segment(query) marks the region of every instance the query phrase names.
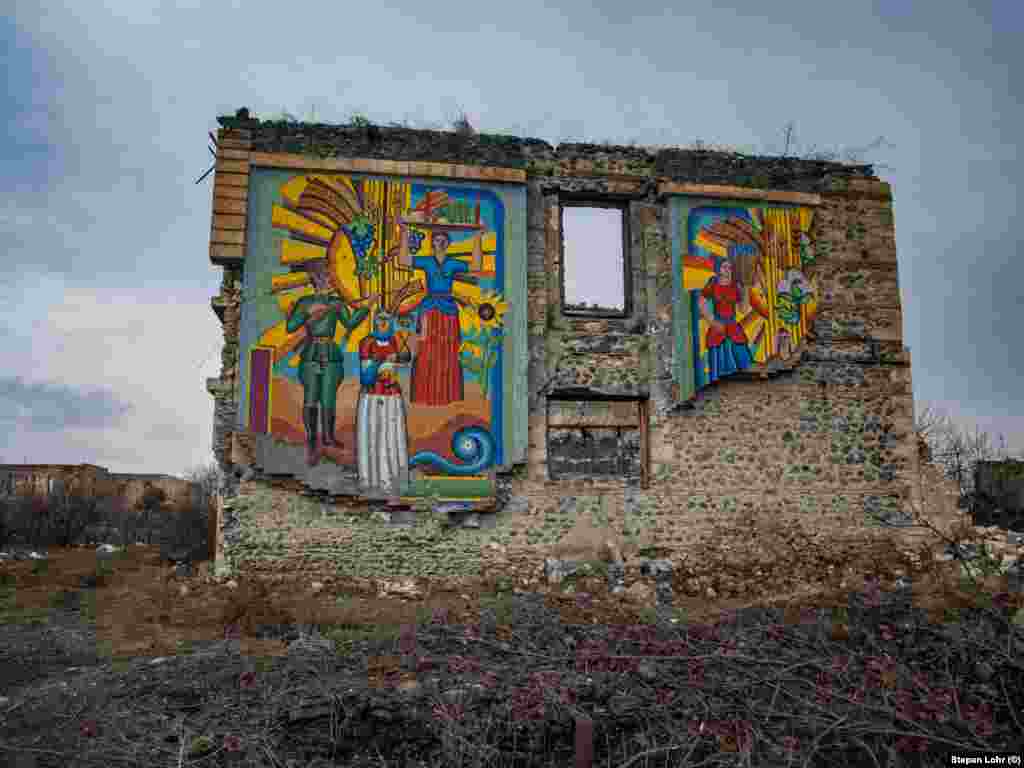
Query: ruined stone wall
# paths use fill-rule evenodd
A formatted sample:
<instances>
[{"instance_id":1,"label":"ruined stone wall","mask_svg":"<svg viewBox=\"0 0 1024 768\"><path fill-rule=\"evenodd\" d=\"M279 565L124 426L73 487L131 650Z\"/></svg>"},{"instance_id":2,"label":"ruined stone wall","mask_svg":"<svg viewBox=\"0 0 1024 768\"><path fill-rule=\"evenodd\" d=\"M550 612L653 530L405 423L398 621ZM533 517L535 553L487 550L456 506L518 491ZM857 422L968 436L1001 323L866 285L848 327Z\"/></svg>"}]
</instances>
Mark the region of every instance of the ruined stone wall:
<instances>
[{"instance_id":1,"label":"ruined stone wall","mask_svg":"<svg viewBox=\"0 0 1024 768\"><path fill-rule=\"evenodd\" d=\"M0 495L19 495L42 496L48 493L50 489L88 496L105 493L108 487L110 476L105 468L87 464L75 465L35 464L0 465Z\"/></svg>"},{"instance_id":2,"label":"ruined stone wall","mask_svg":"<svg viewBox=\"0 0 1024 768\"><path fill-rule=\"evenodd\" d=\"M147 490L153 488L163 490L166 495L166 500L163 506L169 512L179 511L188 508L197 501L198 488L192 482L179 478L166 476L115 474L111 476L115 487L115 495L119 497L129 509L134 509L142 500Z\"/></svg>"},{"instance_id":3,"label":"ruined stone wall","mask_svg":"<svg viewBox=\"0 0 1024 768\"><path fill-rule=\"evenodd\" d=\"M639 555L658 553L682 567L694 594L732 594L736 590L719 568L723 551L734 561L763 559L756 533L765 523L802 530L817 540L886 535L922 505L908 353L903 346L891 191L865 167L772 158L743 158L718 153L579 145L550 146L537 140L410 131L260 123L243 117L222 119L221 145L234 153L218 160L218 175L233 181L216 187L211 258L229 270L242 269L245 221L218 221L217 192L233 186L264 153L289 153L293 167L326 171L341 167L372 173L453 174L451 163L525 169L527 198L528 445L526 463L500 469L495 509L468 512L435 504L410 509L315 493L301 483L260 474L245 458L246 437L233 426L235 357L225 352L224 373L215 388L217 460L237 477L224 492L220 549L225 570L337 572L371 579L424 578L453 583L506 576L528 586L542 577L548 557L597 557L608 540L627 558L627 574ZM683 398L675 374L671 236L666 187L728 199L814 199L814 240L818 245L818 312L808 342L793 363L754 375L736 375ZM560 200L580 194L624 201L628 217L631 311L624 319L564 316L560 304ZM588 427L565 421L566 403L593 401L606 416L594 438L620 454L617 466L585 477L575 470ZM226 344L237 343L237 295L221 294ZM607 415L633 406L637 415ZM779 198L780 191L810 196Z\"/></svg>"},{"instance_id":4,"label":"ruined stone wall","mask_svg":"<svg viewBox=\"0 0 1024 768\"><path fill-rule=\"evenodd\" d=\"M51 492L59 497L66 493L69 497L96 500L102 515L117 515L117 510L125 510L138 520L144 517L137 507L147 489L153 487L162 489L166 495L166 500L157 516L136 529L138 539L150 539L157 540L168 516L196 506L200 500L200 488L187 480L163 475L146 475L111 473L105 467L83 464L79 465L0 465L0 502L33 497L43 501ZM89 525L86 535L109 536L117 535L115 529L110 529L105 525Z\"/></svg>"},{"instance_id":5,"label":"ruined stone wall","mask_svg":"<svg viewBox=\"0 0 1024 768\"><path fill-rule=\"evenodd\" d=\"M224 344L221 355L221 373L219 377L207 379L207 390L214 397L213 448L215 458L222 471L230 472L230 437L237 418L236 387L238 356L238 333L241 293L241 267L224 269L221 291L211 302L222 323Z\"/></svg>"}]
</instances>

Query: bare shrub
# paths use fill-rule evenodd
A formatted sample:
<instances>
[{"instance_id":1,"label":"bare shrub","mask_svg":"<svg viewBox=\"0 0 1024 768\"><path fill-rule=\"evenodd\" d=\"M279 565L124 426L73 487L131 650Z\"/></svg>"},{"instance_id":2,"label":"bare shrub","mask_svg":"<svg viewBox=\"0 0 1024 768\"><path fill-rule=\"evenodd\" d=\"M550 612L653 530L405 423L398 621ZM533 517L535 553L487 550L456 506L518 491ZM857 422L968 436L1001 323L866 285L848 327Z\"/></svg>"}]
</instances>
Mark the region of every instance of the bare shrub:
<instances>
[{"instance_id":1,"label":"bare shrub","mask_svg":"<svg viewBox=\"0 0 1024 768\"><path fill-rule=\"evenodd\" d=\"M36 496L20 495L3 501L3 525L6 544L18 546L40 547L44 545L44 538L48 529L46 499Z\"/></svg>"},{"instance_id":2,"label":"bare shrub","mask_svg":"<svg viewBox=\"0 0 1024 768\"><path fill-rule=\"evenodd\" d=\"M98 518L97 513L98 503L96 498L61 490L48 495L43 519L46 530L43 536L47 545L62 547L68 547L79 542L87 526L95 522Z\"/></svg>"},{"instance_id":3,"label":"bare shrub","mask_svg":"<svg viewBox=\"0 0 1024 768\"><path fill-rule=\"evenodd\" d=\"M476 135L476 131L470 122L467 115L463 112L452 122L452 128L455 133L459 135L468 137Z\"/></svg>"},{"instance_id":4,"label":"bare shrub","mask_svg":"<svg viewBox=\"0 0 1024 768\"><path fill-rule=\"evenodd\" d=\"M219 494L225 479L224 473L215 462L195 467L185 474L185 478L191 482L197 490L194 499L197 505L206 508L212 508L215 498Z\"/></svg>"},{"instance_id":5,"label":"bare shrub","mask_svg":"<svg viewBox=\"0 0 1024 768\"><path fill-rule=\"evenodd\" d=\"M938 467L946 478L956 482L960 493L960 507L970 509L974 494L975 471L979 463L989 461L1001 461L1012 457L1004 435L993 436L977 427L972 432L960 426L947 414L927 404L923 404L915 416L915 431L918 437L920 452L923 460Z\"/></svg>"},{"instance_id":6,"label":"bare shrub","mask_svg":"<svg viewBox=\"0 0 1024 768\"><path fill-rule=\"evenodd\" d=\"M45 496L23 495L3 501L0 511L0 543L36 547L68 547L80 541L87 527L97 520L97 500L79 494L66 492L62 487Z\"/></svg>"},{"instance_id":7,"label":"bare shrub","mask_svg":"<svg viewBox=\"0 0 1024 768\"><path fill-rule=\"evenodd\" d=\"M191 504L187 508L169 515L162 530L160 540L160 551L163 558L184 554L192 561L207 560L209 547L208 536L208 519L209 511L207 507Z\"/></svg>"}]
</instances>

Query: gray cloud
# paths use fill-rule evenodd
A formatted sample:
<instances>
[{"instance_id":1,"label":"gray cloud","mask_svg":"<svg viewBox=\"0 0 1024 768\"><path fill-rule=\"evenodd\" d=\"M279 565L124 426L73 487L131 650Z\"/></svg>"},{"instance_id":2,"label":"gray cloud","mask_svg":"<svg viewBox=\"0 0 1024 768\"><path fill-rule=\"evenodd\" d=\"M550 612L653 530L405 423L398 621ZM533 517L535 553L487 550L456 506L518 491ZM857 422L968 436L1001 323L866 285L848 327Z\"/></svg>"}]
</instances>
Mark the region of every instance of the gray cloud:
<instances>
[{"instance_id":1,"label":"gray cloud","mask_svg":"<svg viewBox=\"0 0 1024 768\"><path fill-rule=\"evenodd\" d=\"M91 406L100 414L102 453L115 471L179 472L209 455L212 406L202 381L219 367L201 362L221 333L207 302L219 288L220 272L208 263L211 183L192 184L209 163L206 131L216 129L215 117L245 105L263 118L283 112L339 123L357 111L380 123L405 119L417 125L441 125L463 109L478 130L536 136L554 142L573 140L671 144L696 140L758 148L777 143L783 126L794 119L803 145L829 149L863 145L882 134L891 144L868 153L866 159L891 166L880 174L893 184L905 335L913 350L915 398L953 404L953 416L988 424L1011 423L1010 442L1024 450L1024 426L1007 419L1024 411L1016 333L1024 317L1022 244L1015 225L1024 107L1011 73L1021 69L1021 4L918 3L898 0L870 4L717 2L676 11L660 3L525 2L489 5L485 20L457 2L361 7L356 17L342 4L296 3L285 17L274 3L175 3L115 0L96 5L18 0L0 22L7 80L0 227L0 328L17 392L0 401L5 418L20 418L19 431L0 439L0 451L42 457L64 455L52 426ZM149 429L181 419L182 436L147 441ZM283 19L302 34L281 36ZM73 399L96 389L106 400ZM88 452L89 439L80 436L73 450ZM135 408L115 422L123 402Z\"/></svg>"},{"instance_id":2,"label":"gray cloud","mask_svg":"<svg viewBox=\"0 0 1024 768\"><path fill-rule=\"evenodd\" d=\"M144 438L147 443L152 442L180 442L190 436L190 430L186 429L180 425L171 423L164 423L160 424L156 424L147 431Z\"/></svg>"},{"instance_id":3,"label":"gray cloud","mask_svg":"<svg viewBox=\"0 0 1024 768\"><path fill-rule=\"evenodd\" d=\"M69 427L100 429L117 425L124 416L132 411L132 406L124 402L114 393L108 390L99 390L84 392L58 383L25 383L21 377L2 377L0 381L0 419L10 422L24 421L29 429L45 432L59 431Z\"/></svg>"}]
</instances>

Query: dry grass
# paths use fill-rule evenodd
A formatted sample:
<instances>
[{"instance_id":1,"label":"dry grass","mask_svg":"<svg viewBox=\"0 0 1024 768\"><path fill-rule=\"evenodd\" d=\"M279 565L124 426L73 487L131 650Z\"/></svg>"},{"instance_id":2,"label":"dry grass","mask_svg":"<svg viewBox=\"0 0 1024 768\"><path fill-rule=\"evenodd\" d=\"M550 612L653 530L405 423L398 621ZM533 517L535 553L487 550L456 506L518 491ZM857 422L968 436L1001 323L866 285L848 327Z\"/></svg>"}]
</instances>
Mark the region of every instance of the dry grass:
<instances>
[{"instance_id":1,"label":"dry grass","mask_svg":"<svg viewBox=\"0 0 1024 768\"><path fill-rule=\"evenodd\" d=\"M936 540L915 553L883 540L819 552L800 541L803 571L781 531L764 531L765 544L806 587L745 602L685 599L682 576L676 578L676 610L666 613L610 595L602 577L582 578L532 594L513 594L494 585L479 596L436 592L419 601L379 596L371 586L338 577L315 593L302 575L240 579L235 587L212 580L205 562L194 576L178 580L153 547L132 547L104 568L92 549L52 549L45 569L28 561L0 563L0 691L0 763L23 757L31 765L260 766L354 765L521 766L873 765L948 766L951 752L1021 750L1024 701L1024 633L1013 622L1023 602L1000 575L964 581L958 564L935 561ZM330 652L286 651L301 627L315 627L331 641ZM913 577L912 602L890 588L897 572ZM849 566L813 583L808 576L828 560Z\"/></svg>"}]
</instances>

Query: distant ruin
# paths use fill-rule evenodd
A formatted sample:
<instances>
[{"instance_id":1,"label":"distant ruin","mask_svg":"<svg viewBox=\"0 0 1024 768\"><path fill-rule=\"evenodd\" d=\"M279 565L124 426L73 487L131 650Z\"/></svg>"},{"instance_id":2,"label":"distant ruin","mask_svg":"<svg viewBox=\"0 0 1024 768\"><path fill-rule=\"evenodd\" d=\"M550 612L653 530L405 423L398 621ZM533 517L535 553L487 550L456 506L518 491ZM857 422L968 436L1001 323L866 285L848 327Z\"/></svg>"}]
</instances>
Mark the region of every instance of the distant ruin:
<instances>
[{"instance_id":1,"label":"distant ruin","mask_svg":"<svg viewBox=\"0 0 1024 768\"><path fill-rule=\"evenodd\" d=\"M104 467L84 463L76 464L0 464L0 498L12 498L20 496L42 497L54 493L78 494L88 497L118 498L128 509L136 508L149 488L160 488L166 495L165 507L169 510L180 510L199 504L200 492L196 484L184 479L162 474L112 473Z\"/></svg>"}]
</instances>

